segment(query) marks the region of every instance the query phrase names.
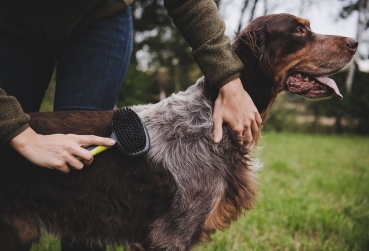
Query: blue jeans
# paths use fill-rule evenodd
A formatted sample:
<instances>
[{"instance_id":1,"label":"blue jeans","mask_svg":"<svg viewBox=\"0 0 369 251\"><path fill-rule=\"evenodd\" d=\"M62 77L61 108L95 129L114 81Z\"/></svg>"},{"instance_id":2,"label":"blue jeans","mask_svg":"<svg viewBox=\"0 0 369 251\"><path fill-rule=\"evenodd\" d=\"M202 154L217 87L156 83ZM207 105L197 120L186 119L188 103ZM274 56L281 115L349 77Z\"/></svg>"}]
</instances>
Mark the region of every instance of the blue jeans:
<instances>
[{"instance_id":1,"label":"blue jeans","mask_svg":"<svg viewBox=\"0 0 369 251\"><path fill-rule=\"evenodd\" d=\"M0 87L6 91L10 96L15 96L22 106L25 112L35 112L39 111L40 106L51 79L53 72L56 66L56 86L54 104L54 110L68 110L72 109L95 110L106 110L114 108L124 78L129 64L132 48L133 29L132 25L131 8L110 17L90 25L72 35L66 41L26 41L0 32Z\"/></svg>"},{"instance_id":2,"label":"blue jeans","mask_svg":"<svg viewBox=\"0 0 369 251\"><path fill-rule=\"evenodd\" d=\"M115 15L90 25L64 41L27 41L11 36L0 31L0 87L6 91L8 95L16 97L25 112L38 112L42 101L51 79L53 72L56 66L56 85L54 105L54 110L68 110L72 109L95 110L106 110L114 108L124 78L127 71L131 55L133 34L131 8L125 10ZM62 251L74 251L105 250L101 248L90 248L78 243L73 243L69 240L62 240Z\"/></svg>"}]
</instances>

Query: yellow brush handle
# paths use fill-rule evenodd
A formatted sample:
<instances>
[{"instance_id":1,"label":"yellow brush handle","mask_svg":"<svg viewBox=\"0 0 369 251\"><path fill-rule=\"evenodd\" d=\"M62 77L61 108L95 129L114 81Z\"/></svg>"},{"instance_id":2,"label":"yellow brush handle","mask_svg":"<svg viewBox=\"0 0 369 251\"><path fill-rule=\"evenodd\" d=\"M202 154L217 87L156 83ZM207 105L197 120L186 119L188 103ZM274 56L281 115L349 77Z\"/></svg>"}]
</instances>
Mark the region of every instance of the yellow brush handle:
<instances>
[{"instance_id":1,"label":"yellow brush handle","mask_svg":"<svg viewBox=\"0 0 369 251\"><path fill-rule=\"evenodd\" d=\"M93 146L89 146L83 147L87 150L91 152L94 156L110 148L111 147L105 146L91 145ZM80 156L79 158L78 156L77 159L81 160Z\"/></svg>"},{"instance_id":2,"label":"yellow brush handle","mask_svg":"<svg viewBox=\"0 0 369 251\"><path fill-rule=\"evenodd\" d=\"M94 156L110 148L111 147L105 146L98 146L93 149L89 151L94 155Z\"/></svg>"}]
</instances>

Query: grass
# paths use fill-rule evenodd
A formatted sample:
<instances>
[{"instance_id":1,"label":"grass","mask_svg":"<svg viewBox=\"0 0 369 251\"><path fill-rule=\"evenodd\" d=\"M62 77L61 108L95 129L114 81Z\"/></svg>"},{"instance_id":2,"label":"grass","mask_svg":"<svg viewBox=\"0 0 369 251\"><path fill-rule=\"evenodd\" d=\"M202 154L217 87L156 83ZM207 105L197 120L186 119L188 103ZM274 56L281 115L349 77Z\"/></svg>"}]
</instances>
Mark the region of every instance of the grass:
<instances>
[{"instance_id":1,"label":"grass","mask_svg":"<svg viewBox=\"0 0 369 251\"><path fill-rule=\"evenodd\" d=\"M369 138L278 133L269 133L264 135L260 145L264 146L259 156L265 166L260 170L259 179L258 198L254 211L248 212L228 229L217 233L213 237L213 241L201 244L193 250L198 251L267 251L292 250L305 251L309 250L340 251L351 250L360 251L369 250ZM33 247L32 251L55 251L60 250L58 243L54 238L47 236L42 239L40 244Z\"/></svg>"}]
</instances>

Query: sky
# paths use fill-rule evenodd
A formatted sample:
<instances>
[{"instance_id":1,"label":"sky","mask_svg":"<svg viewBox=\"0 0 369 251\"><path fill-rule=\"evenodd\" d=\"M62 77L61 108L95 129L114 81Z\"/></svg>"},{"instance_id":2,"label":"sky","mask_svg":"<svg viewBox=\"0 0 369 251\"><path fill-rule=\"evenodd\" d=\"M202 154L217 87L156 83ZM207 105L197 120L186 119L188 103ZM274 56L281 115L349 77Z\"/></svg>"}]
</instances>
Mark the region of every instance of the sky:
<instances>
[{"instance_id":1,"label":"sky","mask_svg":"<svg viewBox=\"0 0 369 251\"><path fill-rule=\"evenodd\" d=\"M339 12L342 7L343 3L336 0L326 0L316 1L313 5L305 7L303 13L300 13L300 1L295 0L289 1L269 1L270 3L276 2L276 7L270 9L270 13L288 13L310 20L312 30L318 33L327 34L339 35L352 37L356 37L357 15L356 13L348 18L343 20L338 18ZM241 8L243 0L232 0L230 4L220 7L221 14L224 19L227 26L227 35L233 37L234 32L237 28L240 16ZM263 14L263 7L261 2L256 10L256 16L259 16Z\"/></svg>"}]
</instances>

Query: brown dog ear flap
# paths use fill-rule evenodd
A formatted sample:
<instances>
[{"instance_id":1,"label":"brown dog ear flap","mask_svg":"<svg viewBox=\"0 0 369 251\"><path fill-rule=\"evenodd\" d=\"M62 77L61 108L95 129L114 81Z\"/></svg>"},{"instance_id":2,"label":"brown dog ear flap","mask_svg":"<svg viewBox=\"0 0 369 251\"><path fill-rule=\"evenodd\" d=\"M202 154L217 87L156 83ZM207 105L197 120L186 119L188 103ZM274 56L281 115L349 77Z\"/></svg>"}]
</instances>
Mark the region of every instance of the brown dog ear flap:
<instances>
[{"instance_id":1,"label":"brown dog ear flap","mask_svg":"<svg viewBox=\"0 0 369 251\"><path fill-rule=\"evenodd\" d=\"M268 23L267 21L264 25L263 29L257 34L258 42L260 50L259 63L261 69L272 78L273 74L271 67L269 51L269 43L270 39L269 32Z\"/></svg>"},{"instance_id":2,"label":"brown dog ear flap","mask_svg":"<svg viewBox=\"0 0 369 251\"><path fill-rule=\"evenodd\" d=\"M248 30L246 29L237 35L236 41L233 45L235 52L241 59L246 61L251 59L246 57L254 56L257 60L259 62L259 66L264 72L270 76L272 76L272 71L270 65L270 59L268 51L269 32L268 31L268 23L266 22L262 29L256 30Z\"/></svg>"},{"instance_id":3,"label":"brown dog ear flap","mask_svg":"<svg viewBox=\"0 0 369 251\"><path fill-rule=\"evenodd\" d=\"M268 23L267 21L264 25L263 29L257 32L256 34L258 47L259 47L259 62L260 68L264 70L264 72L268 74L269 76L273 76L273 73L270 66L270 60L268 47L269 43L269 34Z\"/></svg>"},{"instance_id":4,"label":"brown dog ear flap","mask_svg":"<svg viewBox=\"0 0 369 251\"><path fill-rule=\"evenodd\" d=\"M270 34L268 31L268 25L264 22L263 24L257 23L253 23L247 28L243 30L238 34L236 39L232 46L235 52L244 64L244 69L241 73L240 77L244 87L251 97L259 112L262 113L268 110L270 101L275 96L273 92L273 77L269 55L269 42ZM261 27L259 28L252 28L254 27Z\"/></svg>"},{"instance_id":5,"label":"brown dog ear flap","mask_svg":"<svg viewBox=\"0 0 369 251\"><path fill-rule=\"evenodd\" d=\"M260 49L257 42L257 38L256 31L254 30L246 30L246 31L239 35L238 39L240 44L246 45L248 48L256 58L259 58L260 54Z\"/></svg>"}]
</instances>

